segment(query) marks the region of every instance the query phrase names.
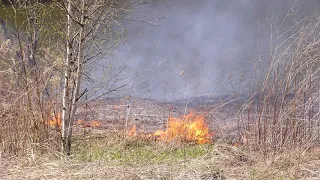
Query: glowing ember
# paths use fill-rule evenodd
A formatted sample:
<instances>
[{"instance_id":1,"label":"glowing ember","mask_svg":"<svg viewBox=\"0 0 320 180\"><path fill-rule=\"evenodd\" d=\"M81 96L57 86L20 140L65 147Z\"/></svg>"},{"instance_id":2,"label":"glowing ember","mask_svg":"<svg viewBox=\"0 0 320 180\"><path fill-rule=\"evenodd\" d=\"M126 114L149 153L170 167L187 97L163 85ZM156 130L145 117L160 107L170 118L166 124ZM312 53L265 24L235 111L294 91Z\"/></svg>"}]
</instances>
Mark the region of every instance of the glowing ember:
<instances>
[{"instance_id":1,"label":"glowing ember","mask_svg":"<svg viewBox=\"0 0 320 180\"><path fill-rule=\"evenodd\" d=\"M189 114L184 116L180 118L170 117L169 116L168 122L168 126L166 130L167 131L157 131L151 135L159 138L158 139L166 141L180 140L181 141L191 141L195 142L199 144L204 144L209 142L213 135L214 134L210 133L209 128L205 121L204 116L199 115L195 115L191 113Z\"/></svg>"},{"instance_id":2,"label":"glowing ember","mask_svg":"<svg viewBox=\"0 0 320 180\"><path fill-rule=\"evenodd\" d=\"M130 130L128 133L128 136L136 136L137 135L136 130L136 125L134 125Z\"/></svg>"}]
</instances>

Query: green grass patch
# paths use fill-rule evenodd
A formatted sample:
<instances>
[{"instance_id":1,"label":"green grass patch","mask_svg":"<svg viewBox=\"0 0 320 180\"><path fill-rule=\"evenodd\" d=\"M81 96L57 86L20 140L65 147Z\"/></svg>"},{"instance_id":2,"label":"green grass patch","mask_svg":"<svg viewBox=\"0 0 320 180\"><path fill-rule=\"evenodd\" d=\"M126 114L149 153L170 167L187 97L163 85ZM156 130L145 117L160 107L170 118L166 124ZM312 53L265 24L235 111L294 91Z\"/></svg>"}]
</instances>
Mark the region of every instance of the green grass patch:
<instances>
[{"instance_id":1,"label":"green grass patch","mask_svg":"<svg viewBox=\"0 0 320 180\"><path fill-rule=\"evenodd\" d=\"M182 161L187 161L191 159L202 157L210 153L213 147L213 145L208 144L202 145L186 143L171 143L157 142L151 139L140 137L127 138L123 137L113 134L106 137L90 138L84 140L82 139L77 145L77 141L75 141L73 149L73 154L76 159L87 162L96 161L116 161L128 164L146 164L153 163L151 164L164 163L172 163Z\"/></svg>"}]
</instances>

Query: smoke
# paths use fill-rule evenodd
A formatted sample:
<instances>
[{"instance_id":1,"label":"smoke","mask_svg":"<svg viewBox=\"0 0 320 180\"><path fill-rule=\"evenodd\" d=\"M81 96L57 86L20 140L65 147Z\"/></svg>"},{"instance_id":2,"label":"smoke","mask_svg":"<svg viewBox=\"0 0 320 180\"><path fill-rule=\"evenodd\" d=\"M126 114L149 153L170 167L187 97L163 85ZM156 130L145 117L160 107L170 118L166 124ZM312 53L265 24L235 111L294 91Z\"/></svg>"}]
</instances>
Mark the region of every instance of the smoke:
<instances>
[{"instance_id":1,"label":"smoke","mask_svg":"<svg viewBox=\"0 0 320 180\"><path fill-rule=\"evenodd\" d=\"M124 26L129 30L128 40L121 45L114 54L114 58L120 60L127 60L127 74L130 86L128 93L135 96L169 101L178 98L183 98L206 95L218 95L229 94L238 89L246 90L254 74L254 67L258 59L258 53L268 55L269 33L270 21L279 27L287 14L295 14L294 18L298 18L315 13L320 9L319 2L315 0L302 1L286 0L196 0L174 0L168 1L158 0L139 7L135 11L132 19L138 19L146 22L124 22ZM294 21L282 25L289 28ZM269 60L265 57L264 61Z\"/></svg>"}]
</instances>

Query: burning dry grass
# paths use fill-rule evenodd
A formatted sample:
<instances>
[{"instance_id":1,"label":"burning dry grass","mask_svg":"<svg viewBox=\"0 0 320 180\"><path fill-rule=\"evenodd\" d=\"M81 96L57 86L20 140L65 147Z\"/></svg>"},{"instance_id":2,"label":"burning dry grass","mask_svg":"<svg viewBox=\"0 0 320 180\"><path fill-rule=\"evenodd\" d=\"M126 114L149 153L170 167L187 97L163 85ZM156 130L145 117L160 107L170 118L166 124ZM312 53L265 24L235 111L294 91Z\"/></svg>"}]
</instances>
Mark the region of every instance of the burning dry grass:
<instances>
[{"instance_id":1,"label":"burning dry grass","mask_svg":"<svg viewBox=\"0 0 320 180\"><path fill-rule=\"evenodd\" d=\"M6 171L1 171L0 177L6 179L105 179L213 179L316 179L320 178L320 172L318 168L320 164L320 151L300 153L291 151L272 156L266 158L256 151L251 151L219 142L202 145L186 143L178 144L165 144L162 142L155 142L151 140L134 137L126 138L117 134L104 134L80 141L74 143L74 156L68 159L61 155L52 153L51 155L31 154L28 158L3 162L6 162Z\"/></svg>"},{"instance_id":2,"label":"burning dry grass","mask_svg":"<svg viewBox=\"0 0 320 180\"><path fill-rule=\"evenodd\" d=\"M155 132L151 134L147 135L147 137L151 137L165 142L179 141L184 142L194 142L198 144L203 144L210 143L212 140L214 133L209 131L209 127L205 120L205 116L203 115L195 115L194 113L190 113L181 117L169 117L167 121L167 126L166 130L158 130ZM137 136L137 128L135 124L128 133L129 136Z\"/></svg>"},{"instance_id":3,"label":"burning dry grass","mask_svg":"<svg viewBox=\"0 0 320 180\"><path fill-rule=\"evenodd\" d=\"M198 144L203 144L208 143L212 140L213 133L210 133L209 128L205 120L203 115L195 115L192 113L189 114L184 116L180 118L170 117L169 116L168 123L168 128L164 131L158 131L153 134L153 136L159 136L160 139L166 141L171 141L176 139L180 139L186 141L194 141Z\"/></svg>"},{"instance_id":4,"label":"burning dry grass","mask_svg":"<svg viewBox=\"0 0 320 180\"><path fill-rule=\"evenodd\" d=\"M74 126L79 126L84 128L89 127L102 127L102 122L101 122L97 120L92 120L87 122L81 119L80 119L76 121L78 122L74 124L76 125ZM47 125L52 128L61 128L62 124L61 117L60 113L56 114L53 114L53 117L51 119L47 120Z\"/></svg>"}]
</instances>

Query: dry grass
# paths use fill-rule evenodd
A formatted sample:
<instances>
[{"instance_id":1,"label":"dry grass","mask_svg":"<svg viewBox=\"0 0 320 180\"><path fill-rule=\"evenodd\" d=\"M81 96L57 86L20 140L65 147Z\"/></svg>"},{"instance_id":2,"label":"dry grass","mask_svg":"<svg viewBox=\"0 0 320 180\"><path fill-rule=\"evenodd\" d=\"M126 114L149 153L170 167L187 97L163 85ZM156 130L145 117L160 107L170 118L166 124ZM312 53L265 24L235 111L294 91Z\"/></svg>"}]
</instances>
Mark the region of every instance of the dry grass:
<instances>
[{"instance_id":1,"label":"dry grass","mask_svg":"<svg viewBox=\"0 0 320 180\"><path fill-rule=\"evenodd\" d=\"M268 62L269 66L264 63L262 67L257 69L257 73L263 74L265 76L256 79L256 84L251 90L249 98L243 105L238 114L240 134L245 132L246 145L250 144L264 150L265 153L274 152L274 153L289 149L306 149L314 147L319 147L320 129L320 56L319 52L320 37L319 16L306 17L298 22L289 30L284 27L271 28L270 36L272 36L270 54L266 59L260 59L260 62ZM285 19L285 23L290 20Z\"/></svg>"},{"instance_id":2,"label":"dry grass","mask_svg":"<svg viewBox=\"0 0 320 180\"><path fill-rule=\"evenodd\" d=\"M93 133L91 137L87 136L86 140L76 141L73 146L73 157L67 158L58 152L44 153L38 153L30 151L27 156L20 158L12 158L2 159L1 173L0 177L6 179L113 179L223 179L315 179L320 178L320 172L318 168L320 164L320 149L315 149L306 152L298 151L288 151L274 155L264 156L262 152L250 150L221 142L203 145L179 143L166 144L142 137L124 138L124 136L117 134L99 134Z\"/></svg>"},{"instance_id":3,"label":"dry grass","mask_svg":"<svg viewBox=\"0 0 320 180\"><path fill-rule=\"evenodd\" d=\"M51 149L57 150L55 147L59 146L59 135L48 127L47 121L52 118L51 114L58 107L57 100L59 96L56 92L57 84L49 78L55 74L51 56L47 54L47 58L42 58L37 67L27 67L28 59L17 60L16 54L24 52L18 48L18 45L10 40L5 40L0 37L0 121L0 156L22 155L31 149L35 151L47 150L49 145Z\"/></svg>"},{"instance_id":4,"label":"dry grass","mask_svg":"<svg viewBox=\"0 0 320 180\"><path fill-rule=\"evenodd\" d=\"M320 172L318 168L320 164L320 151L310 151L302 153L295 151L288 151L274 156L266 157L257 151L251 151L238 147L219 142L209 145L176 144L166 145L159 142L148 141L142 138L124 139L117 135L109 135L99 141L86 142L74 150L74 156L68 159L58 153L34 154L30 154L25 158L15 158L4 160L1 169L1 173L0 177L6 179L316 179L320 178ZM112 154L116 154L121 153L126 156L111 158ZM202 152L195 155L188 154L188 152ZM187 151L186 156L182 153ZM98 155L100 151L100 156L95 156L94 154ZM85 151L80 148L88 149ZM106 152L102 155L101 156L101 152ZM83 158L84 156L92 158ZM147 154L145 150L149 150Z\"/></svg>"}]
</instances>

